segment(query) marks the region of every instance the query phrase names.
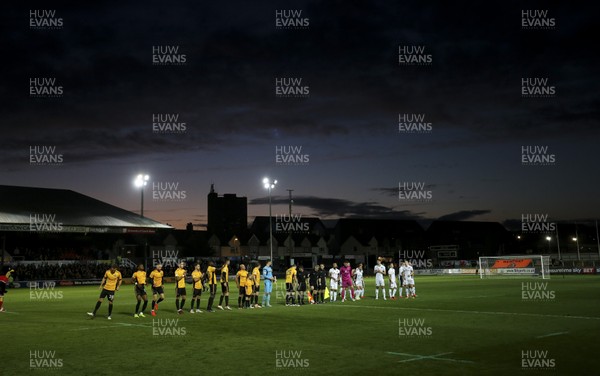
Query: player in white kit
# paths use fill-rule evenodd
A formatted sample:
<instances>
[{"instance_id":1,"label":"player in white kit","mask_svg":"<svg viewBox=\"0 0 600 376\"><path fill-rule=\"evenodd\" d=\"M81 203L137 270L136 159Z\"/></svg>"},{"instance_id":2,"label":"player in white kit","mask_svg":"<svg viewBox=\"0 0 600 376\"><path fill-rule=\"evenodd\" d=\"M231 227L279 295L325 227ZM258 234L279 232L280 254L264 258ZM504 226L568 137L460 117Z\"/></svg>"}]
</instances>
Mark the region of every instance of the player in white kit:
<instances>
[{"instance_id":1,"label":"player in white kit","mask_svg":"<svg viewBox=\"0 0 600 376\"><path fill-rule=\"evenodd\" d=\"M405 262L401 261L400 261L399 265L398 274L400 284L398 294L398 296L401 300L403 297L403 288L407 289L408 288L406 285L404 275L405 266Z\"/></svg>"},{"instance_id":2,"label":"player in white kit","mask_svg":"<svg viewBox=\"0 0 600 376\"><path fill-rule=\"evenodd\" d=\"M389 294L390 299L395 300L396 290L397 292L396 272L393 263L390 263L389 268L387 272L390 283Z\"/></svg>"},{"instance_id":3,"label":"player in white kit","mask_svg":"<svg viewBox=\"0 0 600 376\"><path fill-rule=\"evenodd\" d=\"M401 269L403 281L403 287L405 288L406 298L416 298L416 290L414 286L414 272L412 266L409 261L405 261L403 266Z\"/></svg>"},{"instance_id":4,"label":"player in white kit","mask_svg":"<svg viewBox=\"0 0 600 376\"><path fill-rule=\"evenodd\" d=\"M383 294L383 300L386 300L385 284L384 277L385 273L386 275L386 270L384 265L382 265L381 260L379 257L377 260L377 264L374 268L374 270L376 278L376 301L379 297L379 291L382 290Z\"/></svg>"},{"instance_id":5,"label":"player in white kit","mask_svg":"<svg viewBox=\"0 0 600 376\"><path fill-rule=\"evenodd\" d=\"M340 271L337 266L337 263L333 263L333 265L330 269L328 273L330 278L330 302L333 302L337 300L337 294L339 286L340 272Z\"/></svg>"},{"instance_id":6,"label":"player in white kit","mask_svg":"<svg viewBox=\"0 0 600 376\"><path fill-rule=\"evenodd\" d=\"M364 289L363 268L363 264L359 263L356 269L353 270L354 280L354 282L356 287L356 291L355 295L356 299L361 299L362 296L364 296Z\"/></svg>"}]
</instances>

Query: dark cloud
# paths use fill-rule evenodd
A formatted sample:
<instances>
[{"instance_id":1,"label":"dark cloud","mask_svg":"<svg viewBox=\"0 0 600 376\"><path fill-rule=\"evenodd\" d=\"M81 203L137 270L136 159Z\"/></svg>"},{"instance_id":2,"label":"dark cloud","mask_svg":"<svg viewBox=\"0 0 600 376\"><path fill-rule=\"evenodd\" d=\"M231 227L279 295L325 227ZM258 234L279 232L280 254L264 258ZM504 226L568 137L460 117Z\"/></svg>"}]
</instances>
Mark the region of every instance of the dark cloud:
<instances>
[{"instance_id":1,"label":"dark cloud","mask_svg":"<svg viewBox=\"0 0 600 376\"><path fill-rule=\"evenodd\" d=\"M314 215L325 218L331 217L350 218L374 218L397 219L421 219L421 213L413 213L407 210L403 210L399 211L379 204L374 202L355 202L343 199L308 196L296 196L294 199L294 205L308 208L313 211ZM282 196L274 196L272 199L272 204L277 205L277 204L286 205L289 203L289 198ZM249 205L262 205L270 203L268 197L254 199L249 201Z\"/></svg>"},{"instance_id":2,"label":"dark cloud","mask_svg":"<svg viewBox=\"0 0 600 376\"><path fill-rule=\"evenodd\" d=\"M354 202L349 200L308 196L298 196L294 198L294 205L297 206L307 207L313 211L315 215L325 219L334 217L343 218L368 218L391 219L417 220L426 227L434 220L457 221L462 221L469 220L478 216L491 213L491 210L465 210L444 215L438 218L432 218L424 213L415 213L408 210L398 210L372 202ZM290 202L286 196L272 196L272 205L286 205ZM249 205L267 205L269 201L268 197L254 199L249 201Z\"/></svg>"},{"instance_id":3,"label":"dark cloud","mask_svg":"<svg viewBox=\"0 0 600 376\"><path fill-rule=\"evenodd\" d=\"M380 188L371 188L372 191L378 192L384 195L392 197L397 197L399 193L399 189L398 187L386 188L382 187Z\"/></svg>"},{"instance_id":4,"label":"dark cloud","mask_svg":"<svg viewBox=\"0 0 600 376\"><path fill-rule=\"evenodd\" d=\"M27 172L29 145L54 145L67 164L107 160L110 167L120 164L156 164L167 160L175 165L162 168L206 180L240 170L262 173L273 168L272 153L262 152L274 144L313 142L310 167L292 173L301 181L315 181L303 205L317 215L410 218L424 219L425 214L395 209L397 188L391 186L398 176L421 176L428 181L435 181L437 189L451 187L447 197L462 192L458 199L441 201L450 218L471 218L477 211L462 210L467 198L485 196L479 185L471 185L472 178L493 171L499 177L498 188L510 193L489 202L495 214L501 206L517 212L529 201L528 190L518 191L519 184L552 184L549 177L534 173L526 176L512 167L518 164L519 144L555 144L561 154L554 175L570 181L586 176L585 187L597 186L597 177L589 174L599 162L591 143L600 136L598 88L597 5L591 2L579 4L533 1L525 4L515 0L499 2L395 2L379 0L368 2L303 0L254 2L234 0L225 4L187 0L171 3L159 1L81 4L68 1L46 2L25 0L6 7L0 27L4 39L0 111L2 118L0 170L11 172L4 177L38 184L36 172ZM558 22L555 30L524 31L520 27L521 8L547 9ZM558 90L555 99L520 98L521 77L547 77ZM30 77L55 77L66 92L61 99L32 99L27 95ZM399 44L424 45L434 59L431 67L398 67ZM29 10L55 8L65 24L62 30L31 31L28 26ZM275 77L299 77L310 87L309 99L275 98ZM398 135L398 113L423 113L434 128L428 135ZM275 9L301 9L310 20L309 30L275 30ZM177 113L188 126L185 135L151 133L153 113ZM330 199L332 182L346 179L350 173L357 189L381 197L381 202L367 197L354 201ZM185 66L152 66L152 46L175 45L188 57ZM577 197L572 186L564 185L550 200L558 206L564 197ZM564 204L582 210L585 217L597 202ZM76 186L81 177L63 184ZM498 153L498 145L511 144ZM369 171L362 165L373 162Z\"/></svg>"},{"instance_id":5,"label":"dark cloud","mask_svg":"<svg viewBox=\"0 0 600 376\"><path fill-rule=\"evenodd\" d=\"M384 187L372 188L369 190L373 191L381 193L381 194L393 197L398 197L399 193L400 190L404 190L404 187L403 187L397 186L399 187L394 187L390 188ZM423 187L424 190L432 190L438 187L438 185L436 184L424 184ZM408 184L412 184L412 181L411 183Z\"/></svg>"},{"instance_id":6,"label":"dark cloud","mask_svg":"<svg viewBox=\"0 0 600 376\"><path fill-rule=\"evenodd\" d=\"M440 217L439 220L450 221L465 221L481 215L487 214L491 213L491 210L463 210L458 212L447 214Z\"/></svg>"},{"instance_id":7,"label":"dark cloud","mask_svg":"<svg viewBox=\"0 0 600 376\"><path fill-rule=\"evenodd\" d=\"M496 6L437 2L429 5L378 1L370 3L299 1L284 7L299 9L310 19L310 29L286 32L274 29L274 11L284 6L276 2L259 4L237 1L224 6L188 1L170 5L151 0L143 8L133 1L84 7L56 4L58 15L64 18L64 29L53 31L32 31L27 28L28 11L43 3L25 2L8 10L5 27L10 44L0 65L5 74L3 120L13 126L5 132L3 146L9 155L22 153L24 133L29 144L43 144L53 132L62 136L49 138L56 145L72 146L71 154L78 155L77 146L85 144L86 153L76 158L101 159L122 155L124 142L112 142L117 134L131 141L127 153L143 155L154 153L157 146L178 143L177 151L202 150L206 147L227 148L238 138L269 139L275 134L290 136L334 136L354 133L380 135L392 132L397 112L425 112L434 125L434 136L416 142L413 147L442 148L504 142L520 138L559 138L580 134L598 134L597 63L598 52L591 32L597 20L586 8L543 4L561 25L546 37L519 29L521 2L503 2ZM156 112L179 112L190 125L189 137L174 140L154 138L147 120ZM521 77L547 75L556 85L559 93L554 101L521 100L519 93ZM28 78L42 76L56 77L65 87L65 96L57 101L27 99ZM434 65L424 70L419 67L399 68L396 61L398 44L423 44L433 55ZM312 90L308 100L283 100L274 97L274 78L282 76L302 77ZM185 67L154 67L151 63L152 45L177 45L189 57ZM435 137L442 129L463 131L450 137ZM514 68L526 56L528 65ZM206 136L217 128L221 136ZM103 131L85 132L92 128Z\"/></svg>"}]
</instances>

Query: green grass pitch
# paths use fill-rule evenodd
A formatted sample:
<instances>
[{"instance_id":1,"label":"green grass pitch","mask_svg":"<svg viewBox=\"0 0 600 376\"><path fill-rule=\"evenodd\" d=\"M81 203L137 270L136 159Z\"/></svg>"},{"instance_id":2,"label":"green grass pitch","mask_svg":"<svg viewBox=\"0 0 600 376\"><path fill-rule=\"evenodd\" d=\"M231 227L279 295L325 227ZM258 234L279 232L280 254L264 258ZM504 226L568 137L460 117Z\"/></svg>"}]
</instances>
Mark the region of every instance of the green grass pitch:
<instances>
[{"instance_id":1,"label":"green grass pitch","mask_svg":"<svg viewBox=\"0 0 600 376\"><path fill-rule=\"evenodd\" d=\"M54 294L38 294L42 300L31 299L29 289L11 289L5 296L6 313L0 313L0 333L2 345L0 375L277 375L289 374L322 375L390 375L394 374L425 375L589 374L595 372L600 329L600 278L593 276L553 276L552 280L528 279L481 280L476 277L416 277L418 298L409 300L374 300L374 280L367 279L367 298L361 301L285 308L280 290L272 298L273 308L237 310L237 294L233 293L230 301L233 311L176 315L172 285L166 285L167 300L161 304L158 317L132 318L135 302L132 286L124 284L116 296L112 321L107 321L107 300L93 321L85 313L92 310L99 293L98 287L55 287ZM201 309L206 309L207 296L203 293Z\"/></svg>"}]
</instances>

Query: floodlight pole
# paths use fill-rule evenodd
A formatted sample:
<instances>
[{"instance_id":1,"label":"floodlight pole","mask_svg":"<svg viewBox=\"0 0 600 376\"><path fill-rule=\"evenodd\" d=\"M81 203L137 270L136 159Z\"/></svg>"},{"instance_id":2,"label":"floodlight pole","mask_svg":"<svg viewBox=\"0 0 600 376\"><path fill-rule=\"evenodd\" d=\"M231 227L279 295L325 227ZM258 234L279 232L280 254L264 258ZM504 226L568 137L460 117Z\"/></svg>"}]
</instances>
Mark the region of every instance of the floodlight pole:
<instances>
[{"instance_id":1,"label":"floodlight pole","mask_svg":"<svg viewBox=\"0 0 600 376\"><path fill-rule=\"evenodd\" d=\"M141 190L141 217L144 217L144 186L142 186L140 190Z\"/></svg>"},{"instance_id":2,"label":"floodlight pole","mask_svg":"<svg viewBox=\"0 0 600 376\"><path fill-rule=\"evenodd\" d=\"M272 262L273 260L273 249L272 242L273 244L272 225L272 200L271 195L272 189L276 186L277 182L277 180L270 181L270 179L265 177L263 180L264 187L268 190L269 200L269 237L270 257Z\"/></svg>"},{"instance_id":3,"label":"floodlight pole","mask_svg":"<svg viewBox=\"0 0 600 376\"><path fill-rule=\"evenodd\" d=\"M597 244L599 256L600 258L600 241L598 229L598 222L596 219L595 223L596 227L596 232Z\"/></svg>"},{"instance_id":4,"label":"floodlight pole","mask_svg":"<svg viewBox=\"0 0 600 376\"><path fill-rule=\"evenodd\" d=\"M290 266L291 264L291 260L293 256L294 247L292 237L292 228L290 225L290 229L288 234L289 238L290 258ZM289 193L289 214L290 222L294 222L292 220L292 206L293 202L292 195L293 189L286 189Z\"/></svg>"},{"instance_id":5,"label":"floodlight pole","mask_svg":"<svg viewBox=\"0 0 600 376\"><path fill-rule=\"evenodd\" d=\"M557 244L558 258L560 262L562 260L561 256L560 243L558 229L558 224L556 227L556 232Z\"/></svg>"},{"instance_id":6,"label":"floodlight pole","mask_svg":"<svg viewBox=\"0 0 600 376\"><path fill-rule=\"evenodd\" d=\"M272 229L272 207L271 190L271 186L268 187L269 201L269 237L270 255L270 259L273 260L273 244Z\"/></svg>"},{"instance_id":7,"label":"floodlight pole","mask_svg":"<svg viewBox=\"0 0 600 376\"><path fill-rule=\"evenodd\" d=\"M138 174L134 182L134 185L139 188L140 188L141 194L141 206L140 215L143 219L144 215L144 189L146 185L149 180L149 175L145 174Z\"/></svg>"},{"instance_id":8,"label":"floodlight pole","mask_svg":"<svg viewBox=\"0 0 600 376\"><path fill-rule=\"evenodd\" d=\"M581 261L580 252L579 242L578 229L577 223L575 223L576 229L576 239L577 253L578 261Z\"/></svg>"}]
</instances>

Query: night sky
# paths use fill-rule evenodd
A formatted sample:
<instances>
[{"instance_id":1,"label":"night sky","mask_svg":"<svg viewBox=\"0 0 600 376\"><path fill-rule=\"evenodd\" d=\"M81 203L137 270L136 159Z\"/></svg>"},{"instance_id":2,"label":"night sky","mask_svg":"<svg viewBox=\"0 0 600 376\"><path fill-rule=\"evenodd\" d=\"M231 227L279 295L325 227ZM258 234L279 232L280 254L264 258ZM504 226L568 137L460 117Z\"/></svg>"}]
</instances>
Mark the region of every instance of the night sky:
<instances>
[{"instance_id":1,"label":"night sky","mask_svg":"<svg viewBox=\"0 0 600 376\"><path fill-rule=\"evenodd\" d=\"M547 213L553 220L582 221L599 218L599 90L598 6L591 2L534 2L310 1L141 2L128 0L101 4L82 2L20 2L2 6L2 51L0 184L71 189L132 211L139 211L139 190L133 186L134 176L143 171L151 176L145 191L145 215L183 229L186 223L206 224L206 197L213 182L218 194L231 193L249 197L249 217L268 214L267 193L261 182L265 175L280 181L273 193L275 215L287 212L287 189L294 189L295 212L331 220L342 217L417 219L423 223L438 219L520 222L522 213ZM423 115L428 131L412 133L399 129L399 115ZM423 183L426 200L400 200L398 187L403 183ZM423 46L423 66L400 63L399 47ZM299 165L277 163L276 148L301 148ZM545 163L522 166L522 146L544 151ZM32 164L31 146L54 150L55 163ZM298 97L278 97L277 81L300 81ZM535 78L546 95L523 97L523 78ZM153 115L178 116L175 129L153 125ZM154 182L171 188L165 199L153 199ZM543 10L526 19L535 27L523 30L523 10ZM54 84L32 87L31 78L55 79ZM153 47L160 46L171 53L153 53ZM291 24L296 27L278 29L277 24ZM32 15L29 10L56 11Z\"/></svg>"}]
</instances>

